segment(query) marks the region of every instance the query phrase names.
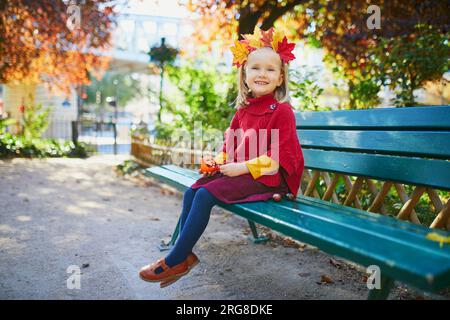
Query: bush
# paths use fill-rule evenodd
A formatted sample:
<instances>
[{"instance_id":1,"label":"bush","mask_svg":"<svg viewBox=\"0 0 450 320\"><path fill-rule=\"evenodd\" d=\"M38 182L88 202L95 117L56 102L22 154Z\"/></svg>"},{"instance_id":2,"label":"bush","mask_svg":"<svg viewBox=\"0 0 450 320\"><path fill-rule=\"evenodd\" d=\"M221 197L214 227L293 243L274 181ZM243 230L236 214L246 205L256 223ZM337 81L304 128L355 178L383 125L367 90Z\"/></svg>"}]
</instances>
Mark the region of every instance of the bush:
<instances>
[{"instance_id":1,"label":"bush","mask_svg":"<svg viewBox=\"0 0 450 320\"><path fill-rule=\"evenodd\" d=\"M216 66L204 63L203 68L187 65L181 67L167 66L167 72L171 82L175 85L182 97L182 103L187 108L183 109L179 108L174 102L168 101L165 103L167 111L176 117L172 123L173 128L185 128L188 132L192 132L194 128L194 122L201 121L204 130L214 128L220 130L225 130L229 125L232 117L235 111L233 107L233 102L237 95L236 76L235 72L227 73L218 71Z\"/></svg>"},{"instance_id":2,"label":"bush","mask_svg":"<svg viewBox=\"0 0 450 320\"><path fill-rule=\"evenodd\" d=\"M9 118L0 118L0 134L2 134L7 131L9 126L11 126L15 125L17 121L15 119Z\"/></svg>"},{"instance_id":3,"label":"bush","mask_svg":"<svg viewBox=\"0 0 450 320\"><path fill-rule=\"evenodd\" d=\"M376 64L372 63L362 63L358 69L355 61L352 67L357 69L351 68L331 54L327 54L324 60L331 69L334 75L339 79L343 79L347 85L348 89L348 101L339 107L345 109L366 109L376 107L380 102L378 94L381 88L381 82L378 81L374 74L377 72L373 71L378 68ZM335 87L338 88L338 87L335 83Z\"/></svg>"},{"instance_id":4,"label":"bush","mask_svg":"<svg viewBox=\"0 0 450 320\"><path fill-rule=\"evenodd\" d=\"M32 105L25 107L23 117L23 134L26 138L31 139L40 138L45 131L49 124L48 117L51 110L50 108L44 108L40 103L36 105Z\"/></svg>"},{"instance_id":5,"label":"bush","mask_svg":"<svg viewBox=\"0 0 450 320\"><path fill-rule=\"evenodd\" d=\"M289 87L291 91L291 96L299 99L299 104L294 107L302 111L310 110L313 111L318 111L322 109L319 105L318 98L323 93L324 89L318 86L316 77L313 76L318 70L309 70L306 66L302 66L299 70L291 70L289 75L290 79L289 83Z\"/></svg>"},{"instance_id":6,"label":"bush","mask_svg":"<svg viewBox=\"0 0 450 320\"><path fill-rule=\"evenodd\" d=\"M53 139L32 139L22 136L16 136L9 133L0 134L0 158L21 157L25 157L29 158L36 157L40 158L43 157L68 157L87 158L86 144L80 143L75 144L71 141L59 142Z\"/></svg>"},{"instance_id":7,"label":"bush","mask_svg":"<svg viewBox=\"0 0 450 320\"><path fill-rule=\"evenodd\" d=\"M366 80L361 80L353 84L349 93L349 98L351 102L352 107L358 109L363 109L376 107L380 102L378 95L379 89L380 91L380 86L375 82L371 79L364 79Z\"/></svg>"},{"instance_id":8,"label":"bush","mask_svg":"<svg viewBox=\"0 0 450 320\"><path fill-rule=\"evenodd\" d=\"M374 63L379 66L377 77L384 84L395 90L396 96L394 103L399 107L416 105L414 93L414 90L419 88L428 81L435 81L441 79L443 74L448 71L450 64L450 52L449 33L443 34L435 30L431 26L421 25L417 25L413 34L404 35L399 37L387 39L382 39L381 44L374 49L375 54Z\"/></svg>"},{"instance_id":9,"label":"bush","mask_svg":"<svg viewBox=\"0 0 450 320\"><path fill-rule=\"evenodd\" d=\"M125 160L122 164L118 164L116 167L116 171L123 175L129 175L138 170L143 169L143 167L136 162L132 160Z\"/></svg>"}]
</instances>

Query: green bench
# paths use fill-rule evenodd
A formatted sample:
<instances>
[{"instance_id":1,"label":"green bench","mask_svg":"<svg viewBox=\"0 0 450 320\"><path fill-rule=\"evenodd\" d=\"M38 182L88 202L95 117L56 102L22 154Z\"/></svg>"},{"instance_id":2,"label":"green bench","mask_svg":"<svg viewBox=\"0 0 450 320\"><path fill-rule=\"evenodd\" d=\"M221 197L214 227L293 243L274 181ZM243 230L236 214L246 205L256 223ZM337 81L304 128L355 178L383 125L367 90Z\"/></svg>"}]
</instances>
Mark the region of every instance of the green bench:
<instances>
[{"instance_id":1,"label":"green bench","mask_svg":"<svg viewBox=\"0 0 450 320\"><path fill-rule=\"evenodd\" d=\"M436 292L450 286L450 244L444 244L428 239L427 235L432 232L448 238L450 233L441 229L449 226L449 203L440 206L433 188L450 191L450 106L404 108L385 108L365 110L313 112L296 112L297 128L305 159L305 171L303 177L310 180L294 201L284 199L280 202L271 201L228 205L222 207L248 220L256 243L268 240L258 236L255 223L263 225L292 238L319 248L323 251L366 267L374 265L380 268L381 289L370 289L369 299L386 299L396 280L427 292ZM181 191L186 190L200 175L195 171L171 165L146 168L145 173ZM402 195L405 203L398 214L398 219L382 214L383 200L390 188L402 184L416 186L410 199ZM414 208L423 192L428 192L433 199L435 205L440 211L434 222L434 230L419 224ZM374 190L373 201L368 212L356 207L361 206L357 194L365 180L369 184L371 178L383 182L381 190ZM347 180L348 194L343 205L336 203L335 187L344 176ZM316 188L320 176L327 182L326 193L318 194ZM162 251L174 244L178 235L178 224L168 245L159 247ZM347 175L357 177L352 185Z\"/></svg>"}]
</instances>

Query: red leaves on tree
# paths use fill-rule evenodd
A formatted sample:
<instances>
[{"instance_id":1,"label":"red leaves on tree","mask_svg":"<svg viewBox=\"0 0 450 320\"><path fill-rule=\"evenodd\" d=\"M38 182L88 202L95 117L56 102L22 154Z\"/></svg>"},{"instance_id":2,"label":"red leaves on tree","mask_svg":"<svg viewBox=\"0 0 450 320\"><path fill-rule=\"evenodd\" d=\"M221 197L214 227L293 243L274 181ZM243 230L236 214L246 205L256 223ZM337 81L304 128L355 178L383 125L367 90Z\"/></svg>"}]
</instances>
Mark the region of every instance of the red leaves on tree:
<instances>
[{"instance_id":1,"label":"red leaves on tree","mask_svg":"<svg viewBox=\"0 0 450 320\"><path fill-rule=\"evenodd\" d=\"M46 0L35 1L23 0L15 0L5 4L0 1L0 83L18 82L27 83L45 83L51 88L57 88L69 94L72 85L89 83L88 73L99 73L106 68L109 59L101 54L109 49L112 27L115 15L113 8L117 0L103 0L89 1L74 5L69 2ZM74 13L68 13L69 6L76 6L82 18L79 26L72 30L68 27L68 22Z\"/></svg>"}]
</instances>

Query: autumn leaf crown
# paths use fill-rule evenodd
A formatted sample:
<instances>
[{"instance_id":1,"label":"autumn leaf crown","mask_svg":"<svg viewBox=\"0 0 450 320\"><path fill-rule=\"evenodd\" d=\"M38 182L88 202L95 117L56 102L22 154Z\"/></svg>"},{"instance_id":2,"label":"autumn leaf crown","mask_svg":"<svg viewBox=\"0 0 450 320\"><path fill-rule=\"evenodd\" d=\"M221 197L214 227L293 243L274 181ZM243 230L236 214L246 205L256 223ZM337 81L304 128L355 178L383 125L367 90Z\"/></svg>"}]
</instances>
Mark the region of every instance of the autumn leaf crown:
<instances>
[{"instance_id":1,"label":"autumn leaf crown","mask_svg":"<svg viewBox=\"0 0 450 320\"><path fill-rule=\"evenodd\" d=\"M253 34L243 34L244 40L236 40L233 47L230 48L233 54L233 65L236 65L238 68L244 64L247 60L248 55L255 50L264 47L269 47L279 54L281 60L285 63L295 59L295 57L292 52L295 46L295 43L288 43L287 37L279 30L275 30L273 27L266 31L261 30L257 25Z\"/></svg>"}]
</instances>

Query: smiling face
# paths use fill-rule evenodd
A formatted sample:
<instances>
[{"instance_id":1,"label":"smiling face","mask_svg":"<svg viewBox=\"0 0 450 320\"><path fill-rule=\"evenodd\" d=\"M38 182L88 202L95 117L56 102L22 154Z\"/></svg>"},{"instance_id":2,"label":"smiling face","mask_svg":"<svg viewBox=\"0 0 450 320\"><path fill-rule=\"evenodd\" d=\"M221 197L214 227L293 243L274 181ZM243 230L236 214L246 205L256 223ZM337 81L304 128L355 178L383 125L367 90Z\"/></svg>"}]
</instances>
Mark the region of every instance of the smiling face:
<instances>
[{"instance_id":1,"label":"smiling face","mask_svg":"<svg viewBox=\"0 0 450 320\"><path fill-rule=\"evenodd\" d=\"M251 90L255 98L274 92L275 88L283 83L282 64L279 55L270 48L265 47L256 50L250 53L245 68L245 81L247 85Z\"/></svg>"}]
</instances>

